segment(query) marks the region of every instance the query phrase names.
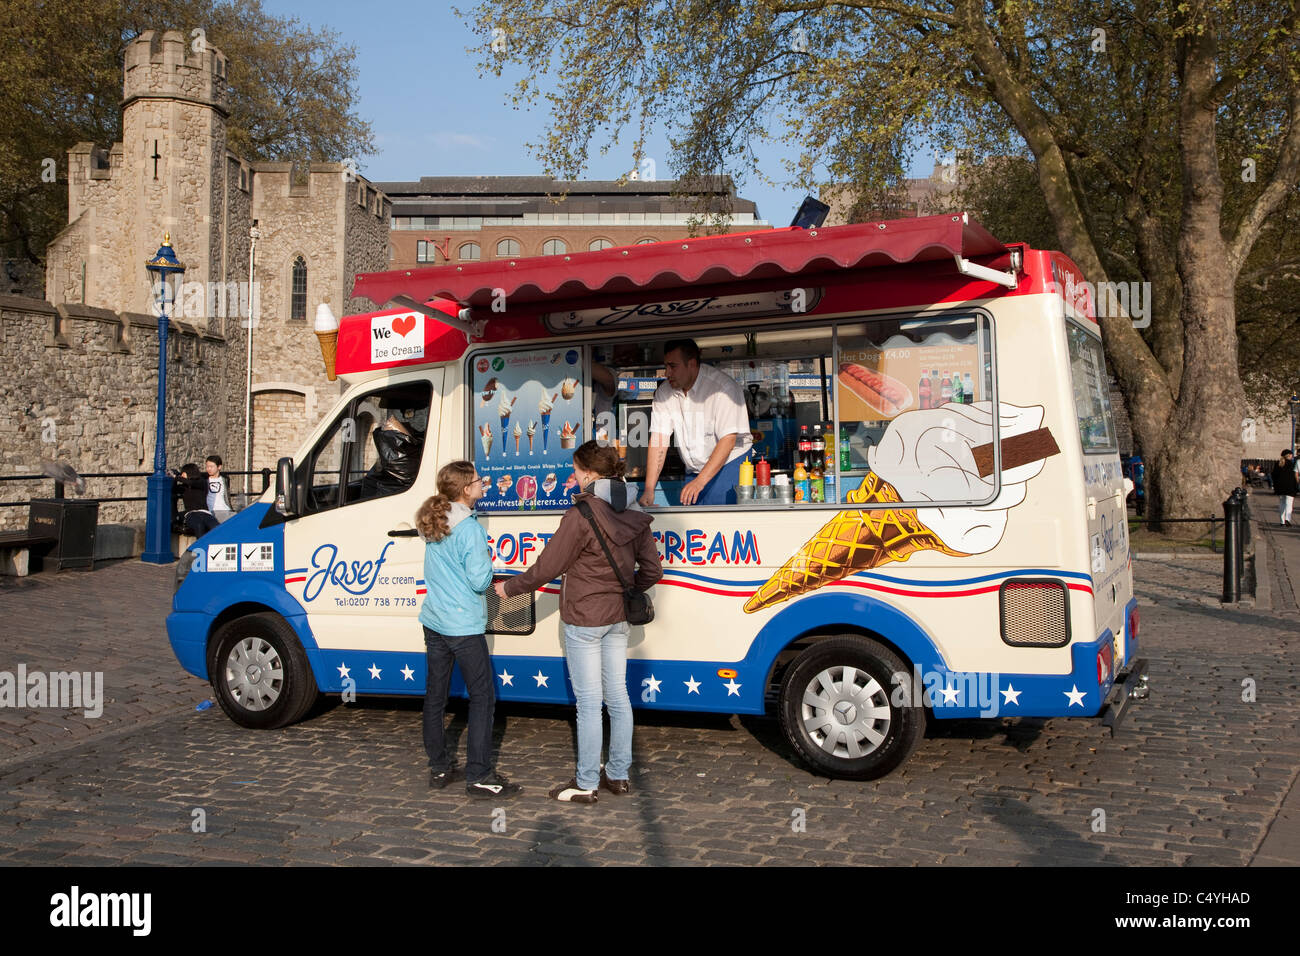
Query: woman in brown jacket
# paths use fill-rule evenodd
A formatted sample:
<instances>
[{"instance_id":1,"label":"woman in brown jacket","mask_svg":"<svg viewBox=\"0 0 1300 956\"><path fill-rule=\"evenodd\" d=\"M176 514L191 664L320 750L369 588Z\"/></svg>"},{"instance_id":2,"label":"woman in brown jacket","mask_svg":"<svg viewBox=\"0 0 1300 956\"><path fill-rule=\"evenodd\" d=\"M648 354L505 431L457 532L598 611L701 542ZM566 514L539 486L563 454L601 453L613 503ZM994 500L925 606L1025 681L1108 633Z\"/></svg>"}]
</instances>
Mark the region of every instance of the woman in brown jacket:
<instances>
[{"instance_id":1,"label":"woman in brown jacket","mask_svg":"<svg viewBox=\"0 0 1300 956\"><path fill-rule=\"evenodd\" d=\"M563 802L595 803L599 786L614 794L628 794L633 727L632 712L626 684L626 653L629 631L623 601L623 589L587 519L575 505L565 513L557 530L531 568L494 586L503 598L533 591L563 574L560 608L570 680L577 705L578 769L573 779L552 789L548 795ZM651 520L640 508L622 478L623 466L615 449L590 440L575 450L572 464L582 492L574 501L586 501L623 579L642 592L663 577L657 547L650 530ZM603 699L610 718L609 756L604 770L599 769L602 744L601 705Z\"/></svg>"}]
</instances>

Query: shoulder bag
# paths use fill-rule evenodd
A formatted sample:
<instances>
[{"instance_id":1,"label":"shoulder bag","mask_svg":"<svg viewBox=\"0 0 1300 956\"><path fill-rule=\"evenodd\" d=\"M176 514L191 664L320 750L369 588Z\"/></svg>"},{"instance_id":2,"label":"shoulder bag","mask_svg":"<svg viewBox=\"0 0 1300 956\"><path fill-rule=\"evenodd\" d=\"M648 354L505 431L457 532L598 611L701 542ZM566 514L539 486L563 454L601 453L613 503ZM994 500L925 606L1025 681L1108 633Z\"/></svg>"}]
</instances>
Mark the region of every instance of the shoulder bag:
<instances>
[{"instance_id":1,"label":"shoulder bag","mask_svg":"<svg viewBox=\"0 0 1300 956\"><path fill-rule=\"evenodd\" d=\"M652 622L654 618L654 608L649 595L632 587L624 580L604 539L594 519L594 515L587 501L578 501L577 507L590 524L594 534L623 590L623 600L627 622L631 625L644 625Z\"/></svg>"}]
</instances>

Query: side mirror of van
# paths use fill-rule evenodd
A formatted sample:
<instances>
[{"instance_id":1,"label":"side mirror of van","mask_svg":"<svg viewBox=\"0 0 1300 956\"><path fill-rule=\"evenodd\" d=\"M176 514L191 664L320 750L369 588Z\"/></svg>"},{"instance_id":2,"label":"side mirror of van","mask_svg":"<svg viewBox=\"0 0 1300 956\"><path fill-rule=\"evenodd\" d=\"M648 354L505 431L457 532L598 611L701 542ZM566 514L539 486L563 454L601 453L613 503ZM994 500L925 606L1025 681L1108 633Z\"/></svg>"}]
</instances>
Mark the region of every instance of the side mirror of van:
<instances>
[{"instance_id":1,"label":"side mirror of van","mask_svg":"<svg viewBox=\"0 0 1300 956\"><path fill-rule=\"evenodd\" d=\"M299 503L297 499L297 491L294 475L293 459L289 457L283 457L278 460L277 467L275 498L275 510L286 517L296 516L299 512Z\"/></svg>"}]
</instances>

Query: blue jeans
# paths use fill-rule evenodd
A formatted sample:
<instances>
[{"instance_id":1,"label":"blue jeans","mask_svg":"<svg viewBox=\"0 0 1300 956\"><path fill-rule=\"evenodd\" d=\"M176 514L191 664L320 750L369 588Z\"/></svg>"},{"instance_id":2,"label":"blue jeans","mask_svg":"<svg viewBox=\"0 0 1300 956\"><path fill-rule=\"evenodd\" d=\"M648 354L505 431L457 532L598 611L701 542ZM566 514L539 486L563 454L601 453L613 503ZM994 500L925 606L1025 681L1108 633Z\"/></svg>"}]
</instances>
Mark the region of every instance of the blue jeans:
<instances>
[{"instance_id":1,"label":"blue jeans","mask_svg":"<svg viewBox=\"0 0 1300 956\"><path fill-rule=\"evenodd\" d=\"M566 656L571 684L577 704L577 732L578 748L576 782L580 788L591 790L598 788L602 745L601 703L603 698L610 719L609 753L605 769L607 777L612 780L628 780L632 756L633 716L626 683L626 652L630 627L625 621L593 628L564 624Z\"/></svg>"},{"instance_id":2,"label":"blue jeans","mask_svg":"<svg viewBox=\"0 0 1300 956\"><path fill-rule=\"evenodd\" d=\"M442 635L424 626L427 663L427 681L423 712L423 739L431 770L441 772L455 768L455 757L446 753L444 717L453 664L459 664L469 697L467 737L467 758L465 778L467 784L481 781L492 775L492 727L494 718L495 690L491 661L484 635L456 636Z\"/></svg>"},{"instance_id":3,"label":"blue jeans","mask_svg":"<svg viewBox=\"0 0 1300 956\"><path fill-rule=\"evenodd\" d=\"M740 466L745 456L742 456L726 464L705 487L697 499L696 505L733 505L737 503L735 485L739 483ZM697 478L698 473L687 473L687 481Z\"/></svg>"}]
</instances>

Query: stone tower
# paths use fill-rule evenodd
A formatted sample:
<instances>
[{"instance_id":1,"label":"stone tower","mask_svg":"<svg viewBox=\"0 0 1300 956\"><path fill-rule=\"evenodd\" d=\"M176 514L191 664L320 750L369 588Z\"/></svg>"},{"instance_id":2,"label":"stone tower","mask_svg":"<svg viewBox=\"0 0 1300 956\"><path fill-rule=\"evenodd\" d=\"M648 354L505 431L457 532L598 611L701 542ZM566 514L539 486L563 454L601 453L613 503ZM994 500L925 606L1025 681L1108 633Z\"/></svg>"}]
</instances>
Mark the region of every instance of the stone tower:
<instances>
[{"instance_id":1,"label":"stone tower","mask_svg":"<svg viewBox=\"0 0 1300 956\"><path fill-rule=\"evenodd\" d=\"M125 48L122 141L106 153L86 142L69 149L69 225L48 248L47 298L140 313L150 312L151 292L143 262L153 255L166 231L187 268L185 282L220 283L247 277L225 239L228 233L247 234L247 223L229 223L230 166L225 146L229 96L224 55L199 39L189 42L181 33L145 31Z\"/></svg>"}]
</instances>

